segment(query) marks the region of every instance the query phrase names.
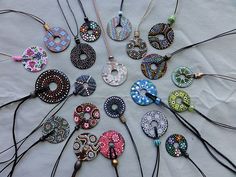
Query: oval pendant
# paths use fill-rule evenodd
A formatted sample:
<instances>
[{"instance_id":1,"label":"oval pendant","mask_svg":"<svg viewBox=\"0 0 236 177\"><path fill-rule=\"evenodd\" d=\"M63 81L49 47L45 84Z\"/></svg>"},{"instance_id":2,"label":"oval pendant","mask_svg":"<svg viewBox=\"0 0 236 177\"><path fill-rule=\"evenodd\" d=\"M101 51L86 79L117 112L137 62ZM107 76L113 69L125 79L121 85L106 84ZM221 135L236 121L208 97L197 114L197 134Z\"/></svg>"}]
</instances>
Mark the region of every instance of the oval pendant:
<instances>
[{"instance_id":1,"label":"oval pendant","mask_svg":"<svg viewBox=\"0 0 236 177\"><path fill-rule=\"evenodd\" d=\"M168 103L170 107L174 110L178 112L183 112L189 109L190 107L191 101L190 97L187 92L186 92L182 90L176 90L172 92L171 92L168 98Z\"/></svg>"},{"instance_id":2,"label":"oval pendant","mask_svg":"<svg viewBox=\"0 0 236 177\"><path fill-rule=\"evenodd\" d=\"M131 40L130 40L128 44L126 46L126 51L129 57L136 60L143 58L146 55L147 51L147 47L146 42L145 42L140 38L135 38Z\"/></svg>"},{"instance_id":3,"label":"oval pendant","mask_svg":"<svg viewBox=\"0 0 236 177\"><path fill-rule=\"evenodd\" d=\"M107 99L104 104L104 109L107 115L112 118L118 118L122 115L124 114L126 107L125 103L122 98L121 98L117 96L112 96L108 98Z\"/></svg>"},{"instance_id":4,"label":"oval pendant","mask_svg":"<svg viewBox=\"0 0 236 177\"><path fill-rule=\"evenodd\" d=\"M172 73L171 77L172 81L176 86L181 88L185 88L191 85L193 81L193 77L190 77L194 74L193 73L190 68L181 66L181 67L176 68Z\"/></svg>"},{"instance_id":5,"label":"oval pendant","mask_svg":"<svg viewBox=\"0 0 236 177\"><path fill-rule=\"evenodd\" d=\"M83 40L87 42L93 42L95 41L100 37L101 33L101 29L100 27L96 22L92 21L88 21L88 22L83 23L81 27L80 28L80 35Z\"/></svg>"}]
</instances>

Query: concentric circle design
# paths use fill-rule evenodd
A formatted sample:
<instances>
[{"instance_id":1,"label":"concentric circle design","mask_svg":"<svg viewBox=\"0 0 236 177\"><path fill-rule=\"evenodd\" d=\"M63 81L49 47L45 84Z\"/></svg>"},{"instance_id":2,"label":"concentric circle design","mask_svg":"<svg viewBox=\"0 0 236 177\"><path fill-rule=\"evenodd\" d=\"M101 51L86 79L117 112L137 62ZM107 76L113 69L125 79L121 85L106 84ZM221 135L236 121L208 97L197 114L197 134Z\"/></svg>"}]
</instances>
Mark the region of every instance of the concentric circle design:
<instances>
[{"instance_id":1,"label":"concentric circle design","mask_svg":"<svg viewBox=\"0 0 236 177\"><path fill-rule=\"evenodd\" d=\"M165 144L167 152L172 156L175 157L179 157L181 156L185 153L187 153L187 150L188 146L187 141L183 135L177 134L172 134L174 135L169 136L166 141L166 144Z\"/></svg>"},{"instance_id":2,"label":"concentric circle design","mask_svg":"<svg viewBox=\"0 0 236 177\"><path fill-rule=\"evenodd\" d=\"M191 103L190 97L189 96L185 91L181 90L176 90L172 92L171 92L168 98L168 102L170 107L174 110L178 112L183 112L187 110L188 110L189 107Z\"/></svg>"},{"instance_id":3,"label":"concentric circle design","mask_svg":"<svg viewBox=\"0 0 236 177\"><path fill-rule=\"evenodd\" d=\"M45 45L50 51L58 53L63 51L68 48L69 44L70 46L71 39L68 33L63 29L59 27L54 27L49 29L44 37L44 43ZM58 42L54 40L57 38L58 38Z\"/></svg>"},{"instance_id":4,"label":"concentric circle design","mask_svg":"<svg viewBox=\"0 0 236 177\"><path fill-rule=\"evenodd\" d=\"M83 23L81 27L80 28L80 35L83 40L87 42L93 42L97 40L100 36L101 35L101 31L100 27L96 22L92 21L88 21L88 22Z\"/></svg>"},{"instance_id":5,"label":"concentric circle design","mask_svg":"<svg viewBox=\"0 0 236 177\"><path fill-rule=\"evenodd\" d=\"M135 38L131 40L130 40L128 44L126 46L126 51L129 57L136 60L143 58L146 55L147 51L147 46L145 41L144 41L140 38Z\"/></svg>"},{"instance_id":6,"label":"concentric circle design","mask_svg":"<svg viewBox=\"0 0 236 177\"><path fill-rule=\"evenodd\" d=\"M168 123L167 119L165 115L159 111L148 111L143 117L141 121L141 126L144 132L147 136L151 138L156 139L164 135L166 132L168 128ZM156 135L155 128L156 126L158 137Z\"/></svg>"},{"instance_id":7,"label":"concentric circle design","mask_svg":"<svg viewBox=\"0 0 236 177\"><path fill-rule=\"evenodd\" d=\"M46 65L47 63L47 59L48 59L46 51L41 47L37 46L33 46L29 47L23 52L22 57L22 63L25 69L31 72L38 72L42 70Z\"/></svg>"},{"instance_id":8,"label":"concentric circle design","mask_svg":"<svg viewBox=\"0 0 236 177\"><path fill-rule=\"evenodd\" d=\"M100 149L100 145L96 136L90 133L83 133L76 137L75 141L74 142L73 148L74 152L78 159L78 160L83 161L90 161L95 159L99 153Z\"/></svg>"},{"instance_id":9,"label":"concentric circle design","mask_svg":"<svg viewBox=\"0 0 236 177\"><path fill-rule=\"evenodd\" d=\"M173 43L174 39L174 32L172 28L171 28L169 24L161 23L154 25L150 30L148 36L149 41L152 46L153 47L157 49L162 50L167 48ZM160 38L161 35L164 38Z\"/></svg>"},{"instance_id":10,"label":"concentric circle design","mask_svg":"<svg viewBox=\"0 0 236 177\"><path fill-rule=\"evenodd\" d=\"M130 35L132 31L132 26L129 20L123 16L122 17L116 16L109 21L107 25L107 33L112 40L118 41L122 41L128 38Z\"/></svg>"},{"instance_id":11,"label":"concentric circle design","mask_svg":"<svg viewBox=\"0 0 236 177\"><path fill-rule=\"evenodd\" d=\"M94 93L94 92L96 89L96 83L92 76L87 75L83 75L81 76L76 79L75 86L75 92L73 93L81 95L82 96L89 96Z\"/></svg>"},{"instance_id":12,"label":"concentric circle design","mask_svg":"<svg viewBox=\"0 0 236 177\"><path fill-rule=\"evenodd\" d=\"M36 81L35 88L36 92L37 91L44 89L47 89L43 92L38 93L38 97L43 101L47 103L51 103L52 104L57 103L64 100L67 96L69 93L70 87L70 83L68 78L64 73L60 71L55 69L50 69L52 70L48 70L39 75L39 76ZM57 86L55 90L51 90L50 88L50 84L56 84L56 86Z\"/></svg>"},{"instance_id":13,"label":"concentric circle design","mask_svg":"<svg viewBox=\"0 0 236 177\"><path fill-rule=\"evenodd\" d=\"M157 54L148 54L143 60L141 64L141 69L143 74L148 78L152 80L156 80L161 78L166 72L167 68L167 63L162 56L161 56ZM155 68L152 68L153 67Z\"/></svg>"},{"instance_id":14,"label":"concentric circle design","mask_svg":"<svg viewBox=\"0 0 236 177\"><path fill-rule=\"evenodd\" d=\"M147 92L151 94L156 96L157 94L157 90L155 85L151 82L147 80L138 80L133 84L131 88L131 92L130 93L133 100L136 104L143 106L149 105L149 104L153 103L153 100L152 100L145 95L146 94L141 92Z\"/></svg>"},{"instance_id":15,"label":"concentric circle design","mask_svg":"<svg viewBox=\"0 0 236 177\"><path fill-rule=\"evenodd\" d=\"M79 69L87 69L91 67L95 63L96 59L96 53L94 49L89 45L84 43L79 43L81 44L77 44L72 50L70 56L72 64ZM84 60L83 58L82 60L81 55L85 55L86 57Z\"/></svg>"},{"instance_id":16,"label":"concentric circle design","mask_svg":"<svg viewBox=\"0 0 236 177\"><path fill-rule=\"evenodd\" d=\"M190 77L194 74L193 73L190 68L182 66L177 68L172 72L171 78L173 82L176 86L181 88L185 88L191 85L193 81L193 77Z\"/></svg>"},{"instance_id":17,"label":"concentric circle design","mask_svg":"<svg viewBox=\"0 0 236 177\"><path fill-rule=\"evenodd\" d=\"M122 98L121 98L117 96L112 96L108 98L107 99L104 104L104 109L107 115L112 118L118 118L122 115L124 114L126 108L125 103Z\"/></svg>"},{"instance_id":18,"label":"concentric circle design","mask_svg":"<svg viewBox=\"0 0 236 177\"><path fill-rule=\"evenodd\" d=\"M100 120L100 112L98 108L94 105L90 103L83 103L76 108L74 112L74 120L77 125L84 129L90 129L96 126ZM87 114L91 117L87 118L85 117L86 113Z\"/></svg>"},{"instance_id":19,"label":"concentric circle design","mask_svg":"<svg viewBox=\"0 0 236 177\"><path fill-rule=\"evenodd\" d=\"M46 139L49 142L55 144L57 144L63 141L68 137L70 132L70 128L69 124L64 118L57 116L53 116L46 120L47 121L43 124L43 128L42 130L43 136L50 134Z\"/></svg>"},{"instance_id":20,"label":"concentric circle design","mask_svg":"<svg viewBox=\"0 0 236 177\"><path fill-rule=\"evenodd\" d=\"M110 147L114 147L115 152L117 157L119 157L123 152L125 148L125 141L122 135L119 133L113 130L108 130L110 131L105 132L101 135L99 139L100 147L100 151L103 156L109 159L113 159L115 158L115 154L114 153L110 154Z\"/></svg>"}]
</instances>

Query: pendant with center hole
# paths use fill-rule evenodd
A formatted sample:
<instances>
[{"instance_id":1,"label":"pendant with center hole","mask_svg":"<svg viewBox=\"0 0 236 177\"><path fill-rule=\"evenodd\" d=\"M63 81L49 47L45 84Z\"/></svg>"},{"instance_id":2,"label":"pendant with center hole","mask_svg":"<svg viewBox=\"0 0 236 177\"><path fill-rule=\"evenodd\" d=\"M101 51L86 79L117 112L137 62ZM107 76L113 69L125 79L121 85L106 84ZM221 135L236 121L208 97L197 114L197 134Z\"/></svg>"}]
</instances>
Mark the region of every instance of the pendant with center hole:
<instances>
[{"instance_id":1,"label":"pendant with center hole","mask_svg":"<svg viewBox=\"0 0 236 177\"><path fill-rule=\"evenodd\" d=\"M112 118L118 118L122 115L124 114L126 107L125 103L122 98L121 98L117 96L112 96L108 98L107 99L104 104L104 109L107 115Z\"/></svg>"},{"instance_id":2,"label":"pendant with center hole","mask_svg":"<svg viewBox=\"0 0 236 177\"><path fill-rule=\"evenodd\" d=\"M71 40L71 39L68 33L63 29L59 27L54 27L49 29L44 37L44 43L49 50L53 52L58 53L63 51L67 49L70 44Z\"/></svg>"},{"instance_id":3,"label":"pendant with center hole","mask_svg":"<svg viewBox=\"0 0 236 177\"><path fill-rule=\"evenodd\" d=\"M131 40L130 40L128 44L126 46L126 51L129 57L136 60L143 58L146 55L147 51L147 46L145 42L140 38L135 38Z\"/></svg>"},{"instance_id":4,"label":"pendant with center hole","mask_svg":"<svg viewBox=\"0 0 236 177\"><path fill-rule=\"evenodd\" d=\"M29 47L23 52L22 57L22 63L25 69L31 72L38 72L42 70L46 65L47 63L47 59L48 59L46 51L41 47L35 46L31 46L33 47Z\"/></svg>"},{"instance_id":5,"label":"pendant with center hole","mask_svg":"<svg viewBox=\"0 0 236 177\"><path fill-rule=\"evenodd\" d=\"M47 119L43 125L43 128L42 132L44 136L51 134L45 139L49 142L55 144L57 144L65 140L69 135L70 131L70 127L68 122L64 118L57 116L53 116L48 119Z\"/></svg>"},{"instance_id":6,"label":"pendant with center hole","mask_svg":"<svg viewBox=\"0 0 236 177\"><path fill-rule=\"evenodd\" d=\"M78 43L72 50L70 56L72 64L79 69L87 69L91 67L95 63L96 59L96 53L94 49L89 45L84 43ZM85 58L82 58L83 54Z\"/></svg>"},{"instance_id":7,"label":"pendant with center hole","mask_svg":"<svg viewBox=\"0 0 236 177\"><path fill-rule=\"evenodd\" d=\"M100 27L96 22L92 21L87 21L89 22L85 22L80 28L80 35L83 40L87 42L93 42L97 40L99 38L101 34L101 29Z\"/></svg>"},{"instance_id":8,"label":"pendant with center hole","mask_svg":"<svg viewBox=\"0 0 236 177\"><path fill-rule=\"evenodd\" d=\"M174 157L179 157L183 155L183 153L186 153L187 151L188 146L187 141L183 135L178 134L174 134L172 135L167 138L165 146L167 151L169 154L170 155Z\"/></svg>"},{"instance_id":9,"label":"pendant with center hole","mask_svg":"<svg viewBox=\"0 0 236 177\"><path fill-rule=\"evenodd\" d=\"M167 63L162 56L161 56L157 54L148 54L143 60L141 64L141 69L143 74L148 78L152 80L156 80L161 78L166 72L167 68Z\"/></svg>"},{"instance_id":10,"label":"pendant with center hole","mask_svg":"<svg viewBox=\"0 0 236 177\"><path fill-rule=\"evenodd\" d=\"M174 39L174 32L172 28L171 28L169 24L161 23L154 25L150 30L148 36L149 41L152 46L153 47L157 49L162 50L167 48L173 43Z\"/></svg>"},{"instance_id":11,"label":"pendant with center hole","mask_svg":"<svg viewBox=\"0 0 236 177\"><path fill-rule=\"evenodd\" d=\"M118 86L122 84L127 80L127 76L128 72L126 66L115 61L108 61L104 67L103 68L102 73L102 77L105 82L106 83L111 86Z\"/></svg>"},{"instance_id":12,"label":"pendant with center hole","mask_svg":"<svg viewBox=\"0 0 236 177\"><path fill-rule=\"evenodd\" d=\"M100 149L100 145L98 141L98 139L94 134L88 133L83 133L79 135L78 135L75 140L73 145L73 149L75 154L80 161L90 161L95 159L99 153Z\"/></svg>"},{"instance_id":13,"label":"pendant with center hole","mask_svg":"<svg viewBox=\"0 0 236 177\"><path fill-rule=\"evenodd\" d=\"M132 31L132 26L129 20L126 18L122 16L120 17L118 16L113 18L108 22L107 27L107 33L109 37L113 40L118 41L122 41L128 38L130 35Z\"/></svg>"},{"instance_id":14,"label":"pendant with center hole","mask_svg":"<svg viewBox=\"0 0 236 177\"><path fill-rule=\"evenodd\" d=\"M178 112L183 112L189 109L191 103L190 96L187 94L188 93L182 90L176 90L172 92L171 92L168 98L168 103L170 107L174 110Z\"/></svg>"},{"instance_id":15,"label":"pendant with center hole","mask_svg":"<svg viewBox=\"0 0 236 177\"><path fill-rule=\"evenodd\" d=\"M79 77L76 80L75 85L74 83L75 89L74 93L77 95L78 94L82 96L89 96L94 93L94 92L96 89L96 83L92 76L87 75L83 75Z\"/></svg>"},{"instance_id":16,"label":"pendant with center hole","mask_svg":"<svg viewBox=\"0 0 236 177\"><path fill-rule=\"evenodd\" d=\"M176 68L172 73L171 77L172 81L176 86L181 88L185 88L191 85L193 81L193 77L190 77L194 74L193 73L190 68L182 66L177 68Z\"/></svg>"}]
</instances>

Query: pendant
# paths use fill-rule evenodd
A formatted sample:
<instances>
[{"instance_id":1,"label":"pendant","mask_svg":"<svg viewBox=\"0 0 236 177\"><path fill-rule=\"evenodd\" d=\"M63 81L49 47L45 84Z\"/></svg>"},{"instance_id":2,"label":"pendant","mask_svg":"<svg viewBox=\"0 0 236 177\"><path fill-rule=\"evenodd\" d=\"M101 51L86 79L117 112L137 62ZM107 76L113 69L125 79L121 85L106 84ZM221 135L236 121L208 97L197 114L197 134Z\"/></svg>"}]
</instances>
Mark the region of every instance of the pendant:
<instances>
[{"instance_id":1,"label":"pendant","mask_svg":"<svg viewBox=\"0 0 236 177\"><path fill-rule=\"evenodd\" d=\"M76 80L75 85L74 83L75 89L74 94L78 94L82 96L89 96L94 93L94 92L96 89L96 83L92 76L87 75L83 75L79 77Z\"/></svg>"},{"instance_id":2,"label":"pendant","mask_svg":"<svg viewBox=\"0 0 236 177\"><path fill-rule=\"evenodd\" d=\"M67 49L70 44L71 40L71 39L68 33L63 29L59 27L48 28L46 35L44 37L44 43L49 50L53 52L58 53L63 51Z\"/></svg>"},{"instance_id":3,"label":"pendant","mask_svg":"<svg viewBox=\"0 0 236 177\"><path fill-rule=\"evenodd\" d=\"M86 21L85 24L84 22L80 28L80 35L83 40L87 42L93 42L95 41L100 37L101 33L101 29L100 27L96 22L92 21Z\"/></svg>"},{"instance_id":4,"label":"pendant","mask_svg":"<svg viewBox=\"0 0 236 177\"><path fill-rule=\"evenodd\" d=\"M181 88L185 88L189 86L193 83L193 79L195 78L192 77L193 73L190 68L181 66L181 67L176 68L172 73L171 77L172 81L176 86Z\"/></svg>"},{"instance_id":5,"label":"pendant","mask_svg":"<svg viewBox=\"0 0 236 177\"><path fill-rule=\"evenodd\" d=\"M72 64L79 69L87 69L91 67L95 63L96 59L96 53L94 49L89 45L84 43L78 43L72 50L70 56ZM86 58L82 58L83 54L85 57Z\"/></svg>"},{"instance_id":6,"label":"pendant","mask_svg":"<svg viewBox=\"0 0 236 177\"><path fill-rule=\"evenodd\" d=\"M113 40L118 41L122 41L128 38L130 35L132 31L132 26L129 20L126 18L122 16L118 16L113 18L108 22L107 27L107 33L109 37Z\"/></svg>"},{"instance_id":7,"label":"pendant","mask_svg":"<svg viewBox=\"0 0 236 177\"><path fill-rule=\"evenodd\" d=\"M118 118L122 115L124 114L126 107L125 103L122 98L121 98L117 96L113 96L109 97L105 102L104 105L104 109L107 115L112 118ZM116 109L113 108L116 107Z\"/></svg>"},{"instance_id":8,"label":"pendant","mask_svg":"<svg viewBox=\"0 0 236 177\"><path fill-rule=\"evenodd\" d=\"M176 90L172 92L171 92L168 98L168 103L170 107L174 110L178 112L183 112L190 109L190 105L191 103L190 96L187 94L188 93L182 90Z\"/></svg>"},{"instance_id":9,"label":"pendant","mask_svg":"<svg viewBox=\"0 0 236 177\"><path fill-rule=\"evenodd\" d=\"M150 30L148 36L149 41L152 46L153 47L159 50L162 50L167 48L173 43L174 39L174 32L172 28L171 28L169 24L161 23L154 25Z\"/></svg>"}]
</instances>

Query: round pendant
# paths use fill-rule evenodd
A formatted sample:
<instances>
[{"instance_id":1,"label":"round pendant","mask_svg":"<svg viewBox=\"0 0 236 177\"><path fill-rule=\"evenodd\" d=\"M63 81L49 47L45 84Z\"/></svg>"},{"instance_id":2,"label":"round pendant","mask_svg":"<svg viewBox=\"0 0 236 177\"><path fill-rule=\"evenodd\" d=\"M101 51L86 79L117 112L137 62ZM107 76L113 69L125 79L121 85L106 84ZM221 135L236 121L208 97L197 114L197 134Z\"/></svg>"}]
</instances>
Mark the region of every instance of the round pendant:
<instances>
[{"instance_id":1,"label":"round pendant","mask_svg":"<svg viewBox=\"0 0 236 177\"><path fill-rule=\"evenodd\" d=\"M114 61L110 61L106 63L106 64L103 68L102 73L102 77L105 82L106 83L111 86L117 86L121 85L127 80L127 76L128 72L126 66L122 64L120 64Z\"/></svg>"},{"instance_id":2,"label":"round pendant","mask_svg":"<svg viewBox=\"0 0 236 177\"><path fill-rule=\"evenodd\" d=\"M152 80L156 80L161 78L166 72L167 68L167 63L168 62L164 61L163 57L157 54L149 54L151 55L147 55L143 60L141 64L141 69L143 74L148 78Z\"/></svg>"},{"instance_id":3,"label":"round pendant","mask_svg":"<svg viewBox=\"0 0 236 177\"><path fill-rule=\"evenodd\" d=\"M80 28L80 35L83 40L87 42L93 42L97 40L100 36L101 35L101 31L100 27L96 22L92 21L90 21L83 23L83 24Z\"/></svg>"},{"instance_id":4,"label":"round pendant","mask_svg":"<svg viewBox=\"0 0 236 177\"><path fill-rule=\"evenodd\" d=\"M89 161L94 160L97 156L100 150L100 146L98 140L98 138L94 135L90 133L85 133L78 135L75 140L73 145L73 149L76 156L77 156L78 160L83 161Z\"/></svg>"},{"instance_id":5,"label":"round pendant","mask_svg":"<svg viewBox=\"0 0 236 177\"><path fill-rule=\"evenodd\" d=\"M143 106L149 105L149 104L153 103L153 100L147 97L145 94L147 92L151 94L156 96L157 94L157 90L155 85L151 82L147 80L138 80L133 84L131 88L131 92L130 93L133 100L136 104Z\"/></svg>"},{"instance_id":6,"label":"round pendant","mask_svg":"<svg viewBox=\"0 0 236 177\"><path fill-rule=\"evenodd\" d=\"M49 142L55 144L57 144L63 141L68 137L70 132L70 128L69 124L64 118L57 116L53 116L46 120L46 121L43 125L43 131L42 129L43 136L50 134L46 139Z\"/></svg>"},{"instance_id":7,"label":"round pendant","mask_svg":"<svg viewBox=\"0 0 236 177\"><path fill-rule=\"evenodd\" d=\"M52 104L57 103L62 101L66 98L69 93L70 87L70 83L68 78L64 73L60 71L55 69L50 69L52 70L48 70L39 75L39 76L36 81L35 88L36 91L38 91L42 89L48 89L43 92L38 94L37 96L43 101L47 103L51 103ZM51 85L54 85L52 84L56 85L56 88L50 88Z\"/></svg>"},{"instance_id":8,"label":"round pendant","mask_svg":"<svg viewBox=\"0 0 236 177\"><path fill-rule=\"evenodd\" d=\"M113 153L110 153L110 148L113 147L115 151L117 157L119 157L123 153L125 146L125 141L122 135L119 133L113 130L108 130L110 131L105 132L101 135L99 139L100 147L100 151L103 156L109 159L114 159L115 157L114 151Z\"/></svg>"},{"instance_id":9,"label":"round pendant","mask_svg":"<svg viewBox=\"0 0 236 177\"><path fill-rule=\"evenodd\" d=\"M179 134L174 134L172 135L167 138L165 146L166 146L166 149L169 154L170 155L174 157L179 157L183 155L183 153L186 153L187 151L188 146L187 141L184 136L183 136Z\"/></svg>"},{"instance_id":10,"label":"round pendant","mask_svg":"<svg viewBox=\"0 0 236 177\"><path fill-rule=\"evenodd\" d=\"M141 121L141 126L144 132L147 136L151 138L156 139L162 136L166 133L168 126L168 122L166 116L162 113L158 111L148 111L143 117ZM158 135L158 137L156 137L155 129L154 128L156 127Z\"/></svg>"},{"instance_id":11,"label":"round pendant","mask_svg":"<svg viewBox=\"0 0 236 177\"><path fill-rule=\"evenodd\" d=\"M108 22L107 27L107 33L109 37L113 40L118 41L122 41L128 38L130 35L132 31L132 26L129 20L123 16L121 17L118 16L113 18Z\"/></svg>"},{"instance_id":12,"label":"round pendant","mask_svg":"<svg viewBox=\"0 0 236 177\"><path fill-rule=\"evenodd\" d=\"M174 110L178 112L183 112L189 109L191 101L189 96L185 91L181 90L176 90L172 92L171 92L168 98L168 102L170 107Z\"/></svg>"},{"instance_id":13,"label":"round pendant","mask_svg":"<svg viewBox=\"0 0 236 177\"><path fill-rule=\"evenodd\" d=\"M98 123L100 119L100 112L98 108L94 105L90 103L85 103L80 105L75 109L74 114L74 120L77 126L78 125L84 129L90 129L96 126ZM85 116L89 115L88 116L88 117Z\"/></svg>"},{"instance_id":14,"label":"round pendant","mask_svg":"<svg viewBox=\"0 0 236 177\"><path fill-rule=\"evenodd\" d=\"M173 82L176 86L181 88L185 88L191 85L193 81L193 77L190 76L194 74L193 73L190 68L181 66L181 67L176 68L172 73L171 77Z\"/></svg>"},{"instance_id":15,"label":"round pendant","mask_svg":"<svg viewBox=\"0 0 236 177\"><path fill-rule=\"evenodd\" d=\"M52 27L54 28L50 28L44 37L44 43L49 50L53 52L58 53L63 51L68 48L69 44L70 46L71 39L68 33L63 29L59 27Z\"/></svg>"},{"instance_id":16,"label":"round pendant","mask_svg":"<svg viewBox=\"0 0 236 177\"><path fill-rule=\"evenodd\" d=\"M29 47L23 52L22 59L22 63L26 70L30 71L31 72L38 72L40 71L46 66L47 62L47 54L43 48L41 47L35 46L31 46L33 47Z\"/></svg>"},{"instance_id":17,"label":"round pendant","mask_svg":"<svg viewBox=\"0 0 236 177\"><path fill-rule=\"evenodd\" d=\"M121 98L117 96L113 96L109 97L105 102L104 105L104 109L107 115L112 118L118 118L122 115L124 114L126 107L125 103L122 98Z\"/></svg>"},{"instance_id":18,"label":"round pendant","mask_svg":"<svg viewBox=\"0 0 236 177\"><path fill-rule=\"evenodd\" d=\"M140 38L135 38L131 40L130 40L128 44L126 46L126 51L129 57L136 60L143 58L146 55L147 51L147 46L145 42Z\"/></svg>"},{"instance_id":19,"label":"round pendant","mask_svg":"<svg viewBox=\"0 0 236 177\"><path fill-rule=\"evenodd\" d=\"M94 93L94 92L96 89L96 83L92 76L87 75L83 75L81 76L76 79L75 86L75 92L73 93L81 95L82 96L89 96Z\"/></svg>"},{"instance_id":20,"label":"round pendant","mask_svg":"<svg viewBox=\"0 0 236 177\"><path fill-rule=\"evenodd\" d=\"M174 39L174 32L170 25L164 23L160 23L155 25L150 29L148 36L149 41L152 46L153 47L157 49L162 50L167 48L173 43Z\"/></svg>"},{"instance_id":21,"label":"round pendant","mask_svg":"<svg viewBox=\"0 0 236 177\"><path fill-rule=\"evenodd\" d=\"M89 45L84 43L79 43L81 44L77 44L72 50L70 56L72 64L79 69L87 69L91 67L95 63L96 57L96 53L94 49ZM82 57L84 56L85 58Z\"/></svg>"}]
</instances>

